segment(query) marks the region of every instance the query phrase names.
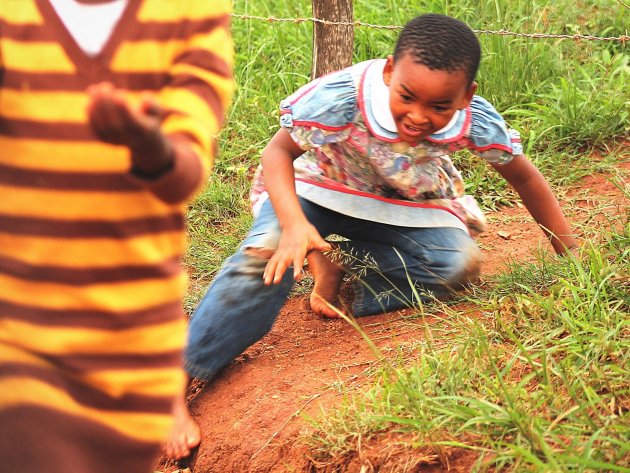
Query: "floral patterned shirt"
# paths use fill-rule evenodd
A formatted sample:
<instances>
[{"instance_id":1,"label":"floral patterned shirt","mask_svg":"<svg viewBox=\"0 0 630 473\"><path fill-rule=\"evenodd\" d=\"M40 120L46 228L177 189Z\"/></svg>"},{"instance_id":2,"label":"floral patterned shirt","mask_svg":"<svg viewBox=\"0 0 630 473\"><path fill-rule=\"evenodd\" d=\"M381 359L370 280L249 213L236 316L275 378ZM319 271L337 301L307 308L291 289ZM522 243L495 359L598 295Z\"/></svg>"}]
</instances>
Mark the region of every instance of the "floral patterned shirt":
<instances>
[{"instance_id":1,"label":"floral patterned shirt","mask_svg":"<svg viewBox=\"0 0 630 473\"><path fill-rule=\"evenodd\" d=\"M381 78L385 60L373 60L364 62L312 81L281 102L281 125L289 131L294 141L306 152L294 162L296 190L301 197L335 211L358 218L394 225L413 227L458 227L476 234L485 230L485 219L473 197L465 194L461 174L454 166L449 156L452 151L467 149L493 164L505 164L522 152L518 132L509 129L491 104L481 97L474 96L469 106L457 112L446 126L412 147L397 136L395 123L389 108L389 90ZM255 213L267 196L260 167L256 174L250 197Z\"/></svg>"}]
</instances>

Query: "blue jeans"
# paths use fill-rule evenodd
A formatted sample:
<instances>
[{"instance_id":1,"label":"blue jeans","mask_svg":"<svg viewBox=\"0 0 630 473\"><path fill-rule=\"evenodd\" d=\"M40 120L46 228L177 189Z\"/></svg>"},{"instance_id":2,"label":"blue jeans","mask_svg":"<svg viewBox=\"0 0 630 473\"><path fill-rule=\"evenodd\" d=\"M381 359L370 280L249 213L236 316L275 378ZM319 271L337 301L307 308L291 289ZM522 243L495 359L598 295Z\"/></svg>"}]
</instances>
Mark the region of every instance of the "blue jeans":
<instances>
[{"instance_id":1,"label":"blue jeans","mask_svg":"<svg viewBox=\"0 0 630 473\"><path fill-rule=\"evenodd\" d=\"M455 228L417 228L393 226L355 218L334 212L300 198L305 215L324 238L334 233L348 239L334 244L345 257L343 261L344 269L353 276L352 281L354 296L352 311L354 316L362 316L410 307L429 296L444 297L477 276L480 266L480 252L474 240L463 230ZM185 367L192 377L208 379L246 349L269 332L293 285L292 270L287 270L281 282L276 285L266 286L263 281L263 274L267 261L263 251L248 251L253 249L271 252L277 248L281 232L272 204L267 200L248 235L234 255L227 259L195 311L189 325L188 342L185 355Z\"/></svg>"}]
</instances>

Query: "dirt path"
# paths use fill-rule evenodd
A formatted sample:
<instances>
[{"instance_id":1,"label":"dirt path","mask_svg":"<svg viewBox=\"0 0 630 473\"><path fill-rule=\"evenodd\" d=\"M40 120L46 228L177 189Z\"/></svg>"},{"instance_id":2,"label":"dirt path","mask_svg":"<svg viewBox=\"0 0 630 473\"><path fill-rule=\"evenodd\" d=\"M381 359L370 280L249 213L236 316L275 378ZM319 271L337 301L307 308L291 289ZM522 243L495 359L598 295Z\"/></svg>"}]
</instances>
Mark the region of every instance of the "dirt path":
<instances>
[{"instance_id":1,"label":"dirt path","mask_svg":"<svg viewBox=\"0 0 630 473\"><path fill-rule=\"evenodd\" d=\"M322 407L326 408L342 399L335 385L341 382L359 387L366 381L365 370L373 366L375 357L357 332L343 320L322 320L309 312L307 295L288 300L271 332L237 359L211 383L189 395L191 410L203 433L202 442L191 468L194 473L260 473L317 471L309 466L308 449L297 440L300 431L309 427L301 413L317 415ZM484 274L494 274L503 270L505 260L533 261L536 248L541 245L550 248L524 208L515 207L489 214L490 228L479 240L484 256ZM385 352L396 344L408 343L423 336L422 325L401 318L402 311L359 319L359 323L374 342ZM621 202L621 193L603 175L585 179L582 187L567 194L566 212L570 220L579 224L586 215L583 209L592 206L593 199ZM468 467L474 459L466 455L451 457L451 471L469 471ZM162 461L157 470L168 472L177 471L178 465ZM356 461L343 471L397 471L393 469L363 470ZM376 439L377 446L381 451L389 445L387 439ZM447 471L437 464L423 471Z\"/></svg>"}]
</instances>

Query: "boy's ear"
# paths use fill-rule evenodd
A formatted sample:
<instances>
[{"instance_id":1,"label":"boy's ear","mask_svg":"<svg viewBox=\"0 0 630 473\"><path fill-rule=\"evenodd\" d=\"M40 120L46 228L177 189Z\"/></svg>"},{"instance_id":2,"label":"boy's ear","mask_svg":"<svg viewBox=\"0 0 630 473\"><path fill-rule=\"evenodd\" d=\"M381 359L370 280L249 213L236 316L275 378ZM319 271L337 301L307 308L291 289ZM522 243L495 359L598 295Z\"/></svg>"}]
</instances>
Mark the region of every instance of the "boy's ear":
<instances>
[{"instance_id":1,"label":"boy's ear","mask_svg":"<svg viewBox=\"0 0 630 473\"><path fill-rule=\"evenodd\" d=\"M468 88L464 97L464 103L462 107L459 109L467 107L470 103L477 89L478 85L476 82L472 82L470 86Z\"/></svg>"},{"instance_id":2,"label":"boy's ear","mask_svg":"<svg viewBox=\"0 0 630 473\"><path fill-rule=\"evenodd\" d=\"M393 55L389 55L387 58L385 66L383 70L383 78L384 82L388 87L390 84L391 80L391 76L393 72L394 62Z\"/></svg>"}]
</instances>

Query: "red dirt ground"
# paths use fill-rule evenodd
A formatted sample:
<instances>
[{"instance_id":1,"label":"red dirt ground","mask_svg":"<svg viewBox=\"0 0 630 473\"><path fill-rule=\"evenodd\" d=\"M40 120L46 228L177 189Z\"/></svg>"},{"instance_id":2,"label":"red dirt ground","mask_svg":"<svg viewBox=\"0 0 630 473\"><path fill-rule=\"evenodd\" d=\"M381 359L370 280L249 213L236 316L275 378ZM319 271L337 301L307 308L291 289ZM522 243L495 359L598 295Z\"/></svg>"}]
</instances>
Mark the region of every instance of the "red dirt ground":
<instances>
[{"instance_id":1,"label":"red dirt ground","mask_svg":"<svg viewBox=\"0 0 630 473\"><path fill-rule=\"evenodd\" d=\"M237 359L207 386L194 383L188 397L192 414L202 429L202 441L195 458L179 464L163 459L155 469L168 473L187 468L196 473L350 472L440 472L444 471L467 472L476 458L471 452L451 450L440 458L419 450L411 451L398 445L394 434L385 434L369 440L356 452L332 465L321 464L312 459L313 455L299 438L300 433L309 426L301 415L306 413L318 416L321 408L326 409L342 399L334 385L340 381L357 387L366 382L365 370L373 366L374 356L356 330L342 320L323 320L310 312L306 294L288 299L271 332ZM542 246L550 251L550 247L524 208L515 207L488 214L491 229L480 237L479 242L484 254L484 275L492 275L504 270L506 261L534 261L536 249ZM624 212L628 202L621 198L621 192L601 174L588 178L562 198L568 218L579 228L590 213L582 211L597 202L610 201L614 213ZM359 324L376 344L382 348L419 339L423 333L421 324L415 325L401 318L402 311L359 319ZM627 172L630 167L626 164L622 166Z\"/></svg>"}]
</instances>

